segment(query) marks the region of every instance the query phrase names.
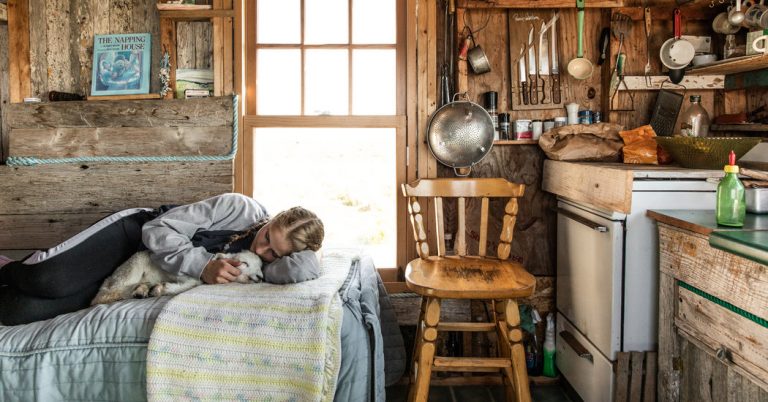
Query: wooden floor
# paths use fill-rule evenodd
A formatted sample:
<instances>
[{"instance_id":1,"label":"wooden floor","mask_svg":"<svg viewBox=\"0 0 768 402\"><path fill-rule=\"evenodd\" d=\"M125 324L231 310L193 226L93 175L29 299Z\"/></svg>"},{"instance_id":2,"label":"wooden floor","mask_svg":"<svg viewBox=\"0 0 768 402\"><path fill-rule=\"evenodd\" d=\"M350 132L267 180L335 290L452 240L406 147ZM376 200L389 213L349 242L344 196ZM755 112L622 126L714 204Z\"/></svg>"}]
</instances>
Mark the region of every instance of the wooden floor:
<instances>
[{"instance_id":1,"label":"wooden floor","mask_svg":"<svg viewBox=\"0 0 768 402\"><path fill-rule=\"evenodd\" d=\"M504 390L502 386L434 386L430 387L429 402L504 402ZM552 384L548 385L533 385L531 389L531 396L533 401L540 402L581 402L577 397L569 397L569 392L562 386L558 384ZM408 385L394 385L386 389L387 397L387 402L403 402L407 401Z\"/></svg>"}]
</instances>

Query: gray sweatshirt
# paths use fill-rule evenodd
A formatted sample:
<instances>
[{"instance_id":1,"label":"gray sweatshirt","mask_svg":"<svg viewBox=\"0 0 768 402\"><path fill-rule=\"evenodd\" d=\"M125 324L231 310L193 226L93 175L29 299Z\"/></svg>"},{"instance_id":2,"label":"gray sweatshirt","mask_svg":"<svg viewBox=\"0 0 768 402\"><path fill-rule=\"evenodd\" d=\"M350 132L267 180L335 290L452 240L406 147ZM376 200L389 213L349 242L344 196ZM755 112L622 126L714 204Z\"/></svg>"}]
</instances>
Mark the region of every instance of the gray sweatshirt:
<instances>
[{"instance_id":1,"label":"gray sweatshirt","mask_svg":"<svg viewBox=\"0 0 768 402\"><path fill-rule=\"evenodd\" d=\"M202 247L193 247L191 240L196 232L202 230L245 230L257 222L269 216L265 208L252 198L236 193L227 193L190 204L176 207L155 219L144 224L142 231L143 244L151 251L151 259L166 271L175 274L183 274L199 279L204 268L214 256ZM316 278L319 274L319 264L315 252L306 250L277 259L263 268L266 282L275 283L294 283Z\"/></svg>"}]
</instances>

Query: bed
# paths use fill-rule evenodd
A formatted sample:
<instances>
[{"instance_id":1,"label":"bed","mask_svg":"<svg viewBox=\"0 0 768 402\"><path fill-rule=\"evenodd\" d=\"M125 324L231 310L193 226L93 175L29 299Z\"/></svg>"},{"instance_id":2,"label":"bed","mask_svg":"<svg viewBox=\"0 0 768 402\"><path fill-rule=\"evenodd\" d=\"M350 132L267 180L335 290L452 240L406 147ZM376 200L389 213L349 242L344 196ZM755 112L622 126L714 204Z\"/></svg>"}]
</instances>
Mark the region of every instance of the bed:
<instances>
[{"instance_id":1,"label":"bed","mask_svg":"<svg viewBox=\"0 0 768 402\"><path fill-rule=\"evenodd\" d=\"M138 401L147 400L147 371L148 347L158 318L170 303L171 296L138 300L128 300L106 305L101 305L27 325L0 328L0 373L2 381L0 400L67 400L88 401L93 400ZM365 256L352 260L338 292L342 308L339 333L341 341L340 361L332 399L336 401L385 401L385 386L396 382L404 372L406 358L402 339L392 307L371 258Z\"/></svg>"}]
</instances>

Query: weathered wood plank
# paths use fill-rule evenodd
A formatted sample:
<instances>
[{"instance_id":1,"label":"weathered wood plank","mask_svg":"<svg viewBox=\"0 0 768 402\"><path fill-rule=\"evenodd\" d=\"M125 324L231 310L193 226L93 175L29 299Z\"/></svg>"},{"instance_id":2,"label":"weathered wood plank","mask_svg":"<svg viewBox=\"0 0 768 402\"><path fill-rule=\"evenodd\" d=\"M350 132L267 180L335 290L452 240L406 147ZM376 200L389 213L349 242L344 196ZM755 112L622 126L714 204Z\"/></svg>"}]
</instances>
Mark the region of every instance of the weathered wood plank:
<instances>
[{"instance_id":1,"label":"weathered wood plank","mask_svg":"<svg viewBox=\"0 0 768 402\"><path fill-rule=\"evenodd\" d=\"M36 129L13 129L9 155L43 158L87 157L94 156L170 156L227 155L232 149L232 128L225 126L216 127L162 127L140 128L127 127L119 128L80 128Z\"/></svg>"},{"instance_id":2,"label":"weathered wood plank","mask_svg":"<svg viewBox=\"0 0 768 402\"><path fill-rule=\"evenodd\" d=\"M673 325L676 314L676 296L677 288L675 279L669 275L662 272L659 276L659 312L658 335L658 358L657 393L659 402L679 402L680 370L678 362L679 352L676 333Z\"/></svg>"},{"instance_id":3,"label":"weathered wood plank","mask_svg":"<svg viewBox=\"0 0 768 402\"><path fill-rule=\"evenodd\" d=\"M73 34L69 8L70 2L66 0L48 0L45 14L46 24L46 43L47 49L46 54L48 81L48 90L54 90L68 92L73 90L73 78L79 71L79 67L73 70L71 38Z\"/></svg>"},{"instance_id":4,"label":"weathered wood plank","mask_svg":"<svg viewBox=\"0 0 768 402\"><path fill-rule=\"evenodd\" d=\"M631 209L631 194L633 182L633 173L629 170L614 169L592 164L573 163L550 160L545 160L544 165L542 183L543 190L571 200L581 202L611 211L630 213Z\"/></svg>"},{"instance_id":5,"label":"weathered wood plank","mask_svg":"<svg viewBox=\"0 0 768 402\"><path fill-rule=\"evenodd\" d=\"M656 402L656 386L657 364L657 352L645 352L646 365L645 366L645 372L643 390L643 402Z\"/></svg>"},{"instance_id":6,"label":"weathered wood plank","mask_svg":"<svg viewBox=\"0 0 768 402\"><path fill-rule=\"evenodd\" d=\"M708 237L659 223L660 271L676 278L760 317L768 317L768 267L727 252L709 247Z\"/></svg>"},{"instance_id":7,"label":"weathered wood plank","mask_svg":"<svg viewBox=\"0 0 768 402\"><path fill-rule=\"evenodd\" d=\"M187 127L196 126L233 126L233 98L228 96L185 100L128 100L117 102L63 102L32 104L14 104L9 107L8 123L11 129L22 128L83 127L148 127L171 126Z\"/></svg>"},{"instance_id":8,"label":"weathered wood plank","mask_svg":"<svg viewBox=\"0 0 768 402\"><path fill-rule=\"evenodd\" d=\"M0 215L0 250L7 249L27 249L50 248L71 237L109 214L105 213L81 214L43 214Z\"/></svg>"},{"instance_id":9,"label":"weathered wood plank","mask_svg":"<svg viewBox=\"0 0 768 402\"><path fill-rule=\"evenodd\" d=\"M722 348L726 348L730 353L730 359L736 364L741 366L768 385L768 373L765 369L768 365L768 330L760 325L703 298L686 289L680 288L678 302L678 315L675 324L704 342Z\"/></svg>"},{"instance_id":10,"label":"weathered wood plank","mask_svg":"<svg viewBox=\"0 0 768 402\"><path fill-rule=\"evenodd\" d=\"M76 54L76 64L72 67L78 67L77 71L72 71L74 82L71 91L81 94L89 94L90 90L92 66L94 27L95 28L93 12L94 6L91 1L79 1L77 2L71 2L75 21L79 22L73 36L73 47Z\"/></svg>"},{"instance_id":11,"label":"weathered wood plank","mask_svg":"<svg viewBox=\"0 0 768 402\"><path fill-rule=\"evenodd\" d=\"M617 354L616 373L616 382L614 396L614 401L619 402L626 402L629 395L628 385L630 369L630 354L625 352Z\"/></svg>"},{"instance_id":12,"label":"weathered wood plank","mask_svg":"<svg viewBox=\"0 0 768 402\"><path fill-rule=\"evenodd\" d=\"M8 154L9 140L9 131L7 120L8 109L5 105L9 103L9 91L10 87L8 78L9 74L8 67L8 46L0 46L0 105L4 105L0 109L0 163L4 162ZM8 27L6 23L0 26L0 43L8 43Z\"/></svg>"},{"instance_id":13,"label":"weathered wood plank","mask_svg":"<svg viewBox=\"0 0 768 402\"><path fill-rule=\"evenodd\" d=\"M110 0L110 16L109 21L111 33L119 34L120 33L130 33L133 22L133 14L134 0Z\"/></svg>"},{"instance_id":14,"label":"weathered wood plank","mask_svg":"<svg viewBox=\"0 0 768 402\"><path fill-rule=\"evenodd\" d=\"M30 66L31 96L41 97L43 99L48 90L48 62L46 54L47 46L47 25L46 14L48 7L46 0L29 0L29 4L30 8L29 13Z\"/></svg>"},{"instance_id":15,"label":"weathered wood plank","mask_svg":"<svg viewBox=\"0 0 768 402\"><path fill-rule=\"evenodd\" d=\"M23 101L23 98L30 96L31 87L30 78L30 61L29 56L30 48L29 17L29 0L9 0L7 4L8 6L8 21L9 39L8 43L9 53L9 95L11 103L17 103Z\"/></svg>"},{"instance_id":16,"label":"weathered wood plank","mask_svg":"<svg viewBox=\"0 0 768 402\"><path fill-rule=\"evenodd\" d=\"M233 190L232 161L215 161L211 162L128 164L39 165L32 167L0 166L0 179L5 189L0 195L0 214L46 214L108 212L136 206L155 206L180 203L186 200L196 200Z\"/></svg>"},{"instance_id":17,"label":"weathered wood plank","mask_svg":"<svg viewBox=\"0 0 768 402\"><path fill-rule=\"evenodd\" d=\"M630 389L629 402L640 402L642 395L642 386L644 378L643 369L645 354L642 352L629 352L631 359L631 377L629 391Z\"/></svg>"}]
</instances>

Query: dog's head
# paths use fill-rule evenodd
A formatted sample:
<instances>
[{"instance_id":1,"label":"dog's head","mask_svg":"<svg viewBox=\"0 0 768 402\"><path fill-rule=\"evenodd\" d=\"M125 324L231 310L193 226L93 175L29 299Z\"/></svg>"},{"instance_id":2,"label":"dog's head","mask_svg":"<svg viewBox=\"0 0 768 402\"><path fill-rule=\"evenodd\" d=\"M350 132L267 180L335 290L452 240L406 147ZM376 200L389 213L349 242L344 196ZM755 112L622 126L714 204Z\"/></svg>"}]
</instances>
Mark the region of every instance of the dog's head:
<instances>
[{"instance_id":1,"label":"dog's head","mask_svg":"<svg viewBox=\"0 0 768 402\"><path fill-rule=\"evenodd\" d=\"M240 283L257 282L263 282L262 261L258 255L250 251L245 250L240 252L232 254L220 253L215 256L216 259L227 258L236 259L242 263L237 267L241 270L241 274L235 281Z\"/></svg>"}]
</instances>

